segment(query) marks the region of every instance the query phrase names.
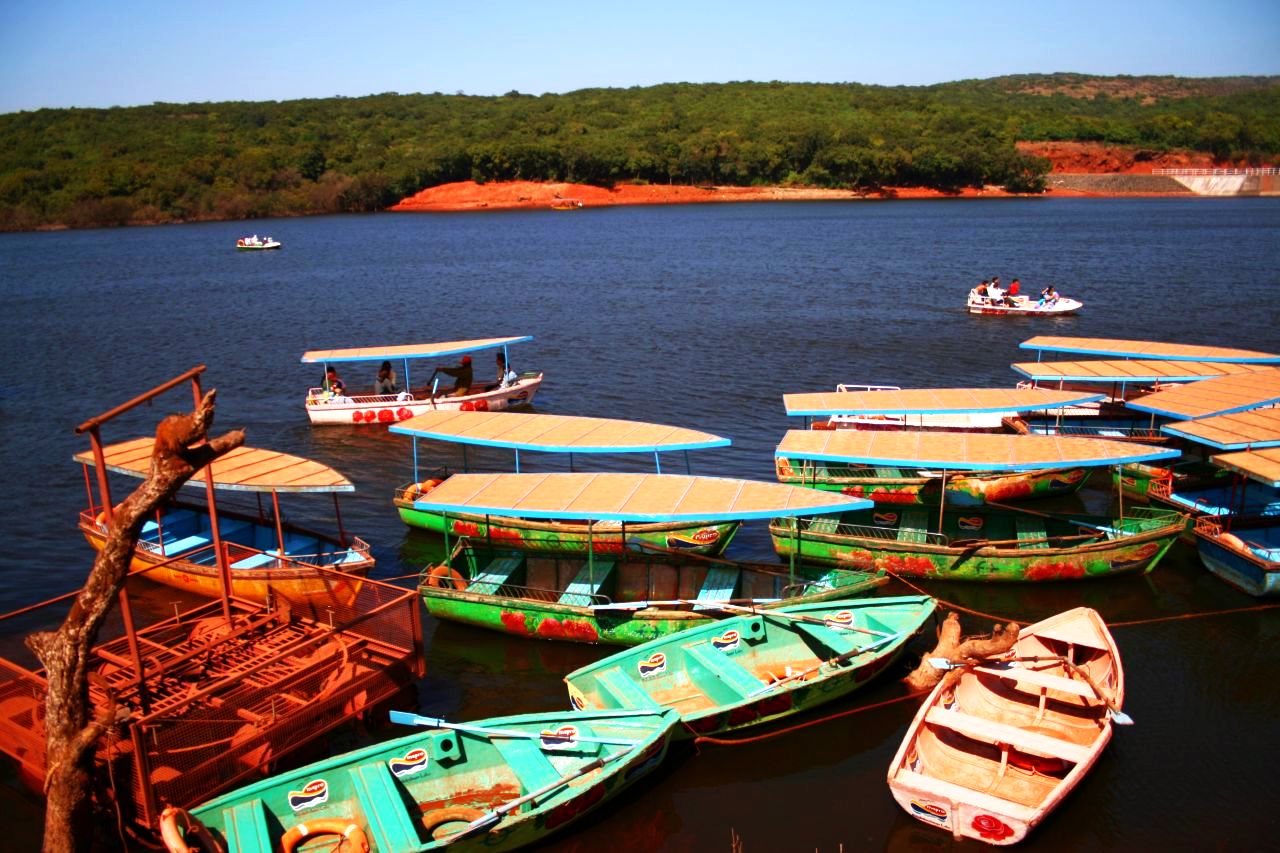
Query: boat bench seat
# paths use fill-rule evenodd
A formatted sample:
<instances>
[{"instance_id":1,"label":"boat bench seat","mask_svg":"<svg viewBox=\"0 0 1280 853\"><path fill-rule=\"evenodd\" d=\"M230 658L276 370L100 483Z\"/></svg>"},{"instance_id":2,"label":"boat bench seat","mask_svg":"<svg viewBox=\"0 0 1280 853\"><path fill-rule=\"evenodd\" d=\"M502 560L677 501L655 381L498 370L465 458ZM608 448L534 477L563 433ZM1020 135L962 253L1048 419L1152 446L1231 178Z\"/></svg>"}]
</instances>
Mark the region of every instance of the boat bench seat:
<instances>
[{"instance_id":1,"label":"boat bench seat","mask_svg":"<svg viewBox=\"0 0 1280 853\"><path fill-rule=\"evenodd\" d=\"M204 535L197 534L173 541L164 544L164 551L166 556L173 556L202 547L206 546L211 544L211 539Z\"/></svg>"},{"instance_id":2,"label":"boat bench seat","mask_svg":"<svg viewBox=\"0 0 1280 853\"><path fill-rule=\"evenodd\" d=\"M921 774L902 767L894 774L893 781L912 789L955 803L966 803L982 811L1004 816L1025 823L1035 819L1038 810L1022 804L1000 798L987 793Z\"/></svg>"},{"instance_id":3,"label":"boat bench seat","mask_svg":"<svg viewBox=\"0 0 1280 853\"><path fill-rule=\"evenodd\" d=\"M708 571L696 598L697 602L705 602L694 606L694 610L712 610L717 608L711 603L728 601L732 599L740 577L740 571L735 568L728 568L712 566Z\"/></svg>"},{"instance_id":4,"label":"boat bench seat","mask_svg":"<svg viewBox=\"0 0 1280 853\"><path fill-rule=\"evenodd\" d=\"M827 653L819 653L819 656L828 659L855 649L859 644L859 638L870 639L867 635L835 629L826 626L807 622L793 621L792 628L803 637L808 637L816 641L827 650Z\"/></svg>"},{"instance_id":5,"label":"boat bench seat","mask_svg":"<svg viewBox=\"0 0 1280 853\"><path fill-rule=\"evenodd\" d=\"M1016 533L1020 548L1037 549L1049 548L1050 544L1046 541L1027 541L1031 540L1044 540L1048 537L1043 519L1018 514L1015 518Z\"/></svg>"},{"instance_id":6,"label":"boat bench seat","mask_svg":"<svg viewBox=\"0 0 1280 853\"><path fill-rule=\"evenodd\" d=\"M495 558L485 567L484 571L476 576L468 587L468 591L483 595L492 595L502 586L507 583L523 563L523 558L512 556Z\"/></svg>"},{"instance_id":7,"label":"boat bench seat","mask_svg":"<svg viewBox=\"0 0 1280 853\"><path fill-rule=\"evenodd\" d=\"M615 667L597 673L595 677L597 688L616 703L618 708L639 710L662 709L661 705L657 702L642 688Z\"/></svg>"},{"instance_id":8,"label":"boat bench seat","mask_svg":"<svg viewBox=\"0 0 1280 853\"><path fill-rule=\"evenodd\" d=\"M405 806L403 797L396 781L384 761L378 761L348 769L350 781L356 793L365 818L364 829L372 836L378 850L408 850L415 849L422 844L414 822Z\"/></svg>"},{"instance_id":9,"label":"boat bench seat","mask_svg":"<svg viewBox=\"0 0 1280 853\"><path fill-rule=\"evenodd\" d=\"M222 810L223 833L229 849L249 853L272 853L275 849L275 838L269 828L265 809L260 799L254 799Z\"/></svg>"},{"instance_id":10,"label":"boat bench seat","mask_svg":"<svg viewBox=\"0 0 1280 853\"><path fill-rule=\"evenodd\" d=\"M716 649L707 642L700 642L685 647L685 654L694 660L705 670L712 673L745 698L750 697L767 685L730 656Z\"/></svg>"},{"instance_id":11,"label":"boat bench seat","mask_svg":"<svg viewBox=\"0 0 1280 853\"><path fill-rule=\"evenodd\" d=\"M490 742L497 750L507 765L519 779L525 793L538 789L558 780L563 774L558 771L540 747L536 739L493 737ZM388 850L413 849L409 848L393 847Z\"/></svg>"},{"instance_id":12,"label":"boat bench seat","mask_svg":"<svg viewBox=\"0 0 1280 853\"><path fill-rule=\"evenodd\" d=\"M612 561L596 561L591 566L584 564L558 600L558 604L585 607L595 603L594 596L599 595L601 589L616 565Z\"/></svg>"},{"instance_id":13,"label":"boat bench seat","mask_svg":"<svg viewBox=\"0 0 1280 853\"><path fill-rule=\"evenodd\" d=\"M1015 749L1045 756L1059 758L1078 764L1087 761L1092 751L1089 747L1066 741L1016 726L1000 723L957 711L935 707L926 712L925 721L954 731L977 740L995 744L1006 744Z\"/></svg>"},{"instance_id":14,"label":"boat bench seat","mask_svg":"<svg viewBox=\"0 0 1280 853\"><path fill-rule=\"evenodd\" d=\"M836 515L819 515L811 517L806 529L810 532L823 533L836 533L840 522L840 516Z\"/></svg>"},{"instance_id":15,"label":"boat bench seat","mask_svg":"<svg viewBox=\"0 0 1280 853\"><path fill-rule=\"evenodd\" d=\"M926 512L921 510L903 510L898 529L897 541L924 544L927 540L928 516Z\"/></svg>"},{"instance_id":16,"label":"boat bench seat","mask_svg":"<svg viewBox=\"0 0 1280 853\"><path fill-rule=\"evenodd\" d=\"M250 532L254 529L252 523L246 520L234 519L221 521L219 529L220 535L223 540L237 541L237 537L239 537L246 532Z\"/></svg>"},{"instance_id":17,"label":"boat bench seat","mask_svg":"<svg viewBox=\"0 0 1280 853\"><path fill-rule=\"evenodd\" d=\"M1092 689L1084 682L1044 672L1018 667L1004 668L977 666L974 671L980 673L994 675L1043 688L1072 694L1087 698L1098 698Z\"/></svg>"},{"instance_id":18,"label":"boat bench seat","mask_svg":"<svg viewBox=\"0 0 1280 853\"><path fill-rule=\"evenodd\" d=\"M258 553L242 559L231 565L231 569L247 569L263 567L269 565L277 559L274 555L266 553Z\"/></svg>"}]
</instances>

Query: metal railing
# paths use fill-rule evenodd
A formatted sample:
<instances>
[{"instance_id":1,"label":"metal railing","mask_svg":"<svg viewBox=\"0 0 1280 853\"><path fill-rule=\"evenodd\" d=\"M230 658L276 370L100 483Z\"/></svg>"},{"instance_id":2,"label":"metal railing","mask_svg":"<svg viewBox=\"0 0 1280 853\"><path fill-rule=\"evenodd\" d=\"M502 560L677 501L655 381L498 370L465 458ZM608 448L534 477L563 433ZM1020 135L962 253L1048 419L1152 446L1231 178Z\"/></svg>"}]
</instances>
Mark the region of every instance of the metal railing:
<instances>
[{"instance_id":1,"label":"metal railing","mask_svg":"<svg viewBox=\"0 0 1280 853\"><path fill-rule=\"evenodd\" d=\"M1280 174L1280 168L1274 167L1248 167L1244 168L1171 168L1153 169L1151 175L1176 176L1259 176Z\"/></svg>"}]
</instances>

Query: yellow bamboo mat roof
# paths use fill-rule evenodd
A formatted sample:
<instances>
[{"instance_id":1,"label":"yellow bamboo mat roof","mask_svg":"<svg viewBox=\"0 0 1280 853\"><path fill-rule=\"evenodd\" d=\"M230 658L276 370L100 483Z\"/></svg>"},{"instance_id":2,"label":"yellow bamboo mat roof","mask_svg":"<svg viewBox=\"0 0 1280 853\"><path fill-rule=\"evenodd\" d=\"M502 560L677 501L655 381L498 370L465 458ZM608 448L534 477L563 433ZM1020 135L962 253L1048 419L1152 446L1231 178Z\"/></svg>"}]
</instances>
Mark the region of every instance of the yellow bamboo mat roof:
<instances>
[{"instance_id":1,"label":"yellow bamboo mat roof","mask_svg":"<svg viewBox=\"0 0 1280 853\"><path fill-rule=\"evenodd\" d=\"M639 521L738 520L834 513L871 507L871 502L837 493L759 481L680 475L615 473L492 473L484 474L454 474L414 503L416 509L438 512L479 513L531 518Z\"/></svg>"},{"instance_id":2,"label":"yellow bamboo mat roof","mask_svg":"<svg viewBox=\"0 0 1280 853\"><path fill-rule=\"evenodd\" d=\"M548 452L607 453L653 452L710 448L731 445L731 439L695 430L659 424L625 420L513 412L433 411L406 420L390 427L390 431L420 437L467 444Z\"/></svg>"},{"instance_id":3,"label":"yellow bamboo mat roof","mask_svg":"<svg viewBox=\"0 0 1280 853\"><path fill-rule=\"evenodd\" d=\"M1280 402L1280 369L1271 369L1267 371L1244 375L1220 377L1160 391L1128 401L1126 405L1134 409L1177 419L1194 419L1254 409Z\"/></svg>"},{"instance_id":4,"label":"yellow bamboo mat roof","mask_svg":"<svg viewBox=\"0 0 1280 853\"><path fill-rule=\"evenodd\" d=\"M1167 424L1161 429L1165 432L1225 450L1266 447L1280 445L1280 408L1265 408Z\"/></svg>"},{"instance_id":5,"label":"yellow bamboo mat roof","mask_svg":"<svg viewBox=\"0 0 1280 853\"><path fill-rule=\"evenodd\" d=\"M1241 451L1212 457L1213 461L1222 467L1236 471L1262 483L1274 487L1280 486L1280 448L1267 448L1269 449Z\"/></svg>"},{"instance_id":6,"label":"yellow bamboo mat roof","mask_svg":"<svg viewBox=\"0 0 1280 853\"><path fill-rule=\"evenodd\" d=\"M288 454L242 446L227 453L212 464L215 489L264 492L353 492L355 486L336 470L324 464ZM108 470L143 479L149 472L154 438L145 437L104 447L105 466ZM74 461L88 465L95 465L92 451L85 451L74 455ZM207 468L196 473L189 482L204 485Z\"/></svg>"},{"instance_id":7,"label":"yellow bamboo mat roof","mask_svg":"<svg viewBox=\"0 0 1280 853\"><path fill-rule=\"evenodd\" d=\"M435 358L500 347L532 340L532 336L517 336L423 344L319 350L305 352L300 360L304 363L319 363L331 361L363 361Z\"/></svg>"},{"instance_id":8,"label":"yellow bamboo mat roof","mask_svg":"<svg viewBox=\"0 0 1280 853\"><path fill-rule=\"evenodd\" d=\"M783 395L787 414L813 416L850 415L1015 412L1057 408L1101 400L1103 395L1035 388L992 389L988 388L950 388L946 389L919 389L802 393Z\"/></svg>"},{"instance_id":9,"label":"yellow bamboo mat roof","mask_svg":"<svg viewBox=\"0 0 1280 853\"><path fill-rule=\"evenodd\" d=\"M1243 349L1121 339L1054 336L1035 336L1021 343L1020 348L1048 352L1056 352L1109 357L1137 357L1160 360L1214 361L1244 363L1280 363L1280 355L1276 354Z\"/></svg>"},{"instance_id":10,"label":"yellow bamboo mat roof","mask_svg":"<svg viewBox=\"0 0 1280 853\"><path fill-rule=\"evenodd\" d=\"M1013 370L1031 379L1042 382L1057 381L1110 383L1125 382L1188 382L1228 375L1251 373L1272 369L1268 365L1225 362L1130 359L1123 360L1056 361L1052 362L1022 362L1011 364Z\"/></svg>"},{"instance_id":11,"label":"yellow bamboo mat roof","mask_svg":"<svg viewBox=\"0 0 1280 853\"><path fill-rule=\"evenodd\" d=\"M776 456L879 466L944 468L951 470L975 470L1002 471L1113 465L1178 457L1180 450L1112 440L1068 436L993 434L964 432L836 430L790 430L776 449Z\"/></svg>"}]
</instances>

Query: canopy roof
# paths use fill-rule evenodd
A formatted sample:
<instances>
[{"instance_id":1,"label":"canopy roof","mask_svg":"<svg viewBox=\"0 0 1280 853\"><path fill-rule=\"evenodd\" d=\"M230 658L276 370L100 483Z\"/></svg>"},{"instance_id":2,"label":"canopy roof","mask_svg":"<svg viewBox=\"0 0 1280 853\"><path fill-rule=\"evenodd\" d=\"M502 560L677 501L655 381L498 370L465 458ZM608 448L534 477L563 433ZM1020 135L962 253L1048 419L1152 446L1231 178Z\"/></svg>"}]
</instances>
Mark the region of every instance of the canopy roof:
<instances>
[{"instance_id":1,"label":"canopy roof","mask_svg":"<svg viewBox=\"0 0 1280 853\"><path fill-rule=\"evenodd\" d=\"M241 446L227 453L209 466L214 469L214 487L221 490L265 492L354 492L354 484L328 465L298 457L273 451ZM104 447L105 466L108 470L143 479L149 472L154 439L145 437ZM84 451L73 456L76 463L95 465L92 451ZM199 470L187 483L203 486L208 468Z\"/></svg>"},{"instance_id":2,"label":"canopy roof","mask_svg":"<svg viewBox=\"0 0 1280 853\"><path fill-rule=\"evenodd\" d=\"M784 398L787 414L793 416L869 415L878 414L925 414L1035 411L1088 403L1103 399L1103 395L1035 388L1021 389L952 388L948 389L918 389L786 394Z\"/></svg>"},{"instance_id":3,"label":"canopy roof","mask_svg":"<svg viewBox=\"0 0 1280 853\"><path fill-rule=\"evenodd\" d=\"M1239 472L1269 486L1280 487L1280 447L1261 450L1250 450L1214 456L1213 461L1222 467Z\"/></svg>"},{"instance_id":4,"label":"canopy roof","mask_svg":"<svg viewBox=\"0 0 1280 853\"><path fill-rule=\"evenodd\" d=\"M302 363L320 363L334 361L372 361L435 358L501 347L533 340L532 336L520 336L410 345L320 350L305 352L301 359Z\"/></svg>"},{"instance_id":5,"label":"canopy roof","mask_svg":"<svg viewBox=\"0 0 1280 853\"><path fill-rule=\"evenodd\" d=\"M1280 446L1280 408L1265 408L1167 424L1162 427L1162 431L1204 444L1226 450Z\"/></svg>"},{"instance_id":6,"label":"canopy roof","mask_svg":"<svg viewBox=\"0 0 1280 853\"><path fill-rule=\"evenodd\" d=\"M1011 369L1035 381L1059 381L1100 383L1137 382L1143 383L1196 381L1226 375L1251 373L1272 369L1265 365L1226 362L1131 359L1127 360L1104 360L1013 363Z\"/></svg>"},{"instance_id":7,"label":"canopy roof","mask_svg":"<svg viewBox=\"0 0 1280 853\"><path fill-rule=\"evenodd\" d=\"M485 474L454 474L413 504L420 511L478 513L548 519L578 519L631 521L734 520L833 513L872 507L871 501L830 492L759 481L679 475L615 473L494 473Z\"/></svg>"},{"instance_id":8,"label":"canopy roof","mask_svg":"<svg viewBox=\"0 0 1280 853\"><path fill-rule=\"evenodd\" d=\"M999 471L1112 465L1178 457L1180 450L1133 443L1082 437L990 434L965 432L831 430L792 430L787 432L776 451L775 456L845 462L854 464L943 468L949 470Z\"/></svg>"},{"instance_id":9,"label":"canopy roof","mask_svg":"<svg viewBox=\"0 0 1280 853\"><path fill-rule=\"evenodd\" d=\"M1185 361L1206 361L1244 363L1280 363L1280 355L1243 349L1132 340L1079 337L1036 336L1021 343L1020 348L1045 352L1057 352L1111 357Z\"/></svg>"},{"instance_id":10,"label":"canopy roof","mask_svg":"<svg viewBox=\"0 0 1280 853\"><path fill-rule=\"evenodd\" d=\"M1280 368L1262 372L1210 379L1157 392L1128 401L1126 405L1131 408L1177 419L1193 419L1245 411L1280 402Z\"/></svg>"},{"instance_id":11,"label":"canopy roof","mask_svg":"<svg viewBox=\"0 0 1280 853\"><path fill-rule=\"evenodd\" d=\"M406 420L390 427L391 432L465 444L550 452L587 453L622 453L685 450L730 446L730 439L700 431L658 424L614 419L508 412L433 411Z\"/></svg>"}]
</instances>

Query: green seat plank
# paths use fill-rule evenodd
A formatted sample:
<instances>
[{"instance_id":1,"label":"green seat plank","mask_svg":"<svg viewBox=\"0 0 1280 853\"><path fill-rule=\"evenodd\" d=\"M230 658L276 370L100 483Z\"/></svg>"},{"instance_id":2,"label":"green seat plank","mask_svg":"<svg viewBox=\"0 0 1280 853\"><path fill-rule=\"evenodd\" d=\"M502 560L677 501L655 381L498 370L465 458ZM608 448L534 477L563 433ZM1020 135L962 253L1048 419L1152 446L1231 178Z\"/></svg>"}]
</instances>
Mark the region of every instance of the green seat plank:
<instances>
[{"instance_id":1,"label":"green seat plank","mask_svg":"<svg viewBox=\"0 0 1280 853\"><path fill-rule=\"evenodd\" d=\"M365 817L365 829L373 838L377 850L415 850L421 843L414 821L405 807L404 800L397 783L384 760L349 768L350 781L355 790Z\"/></svg>"}]
</instances>

